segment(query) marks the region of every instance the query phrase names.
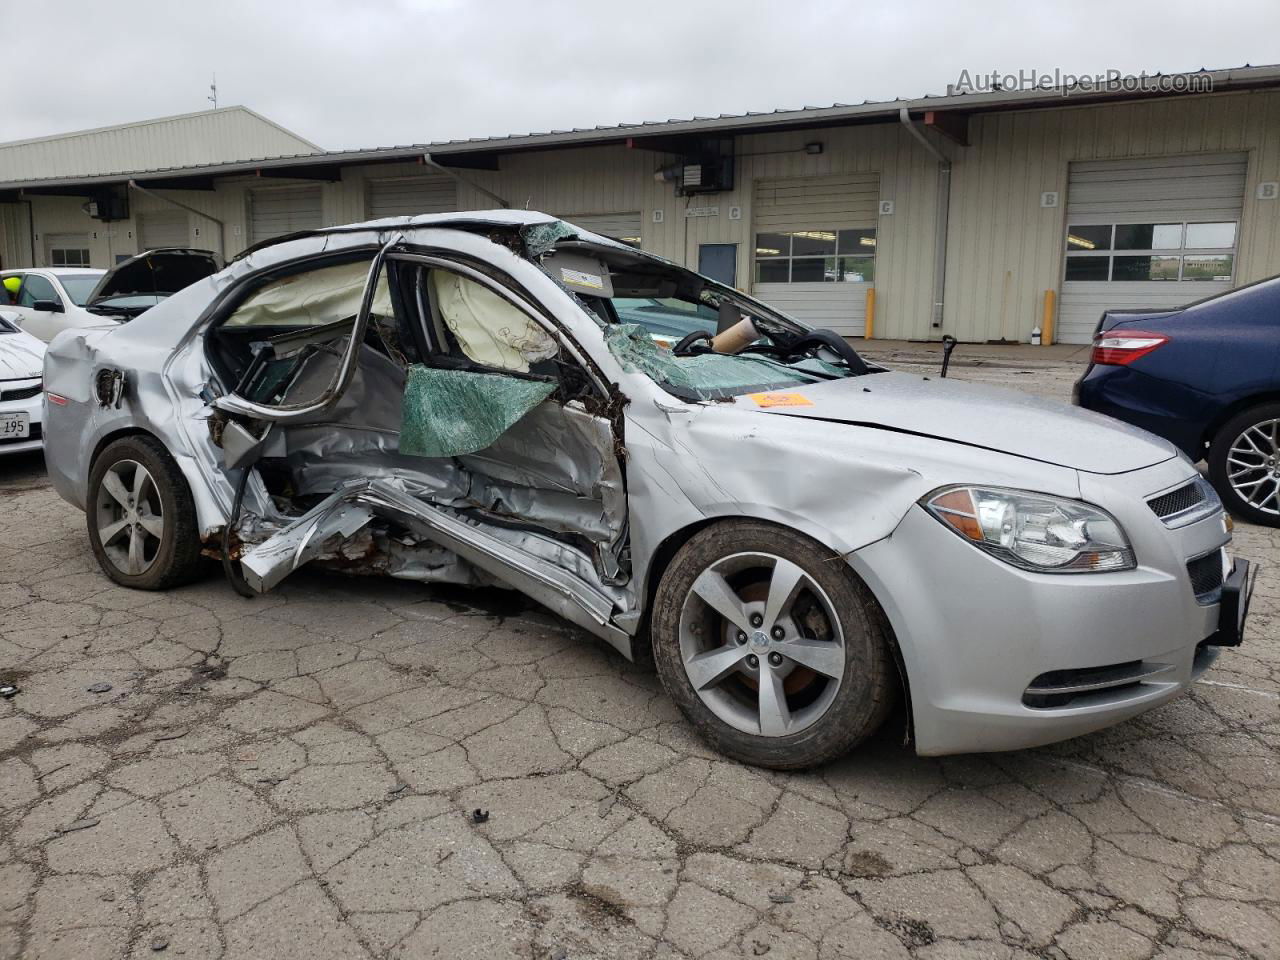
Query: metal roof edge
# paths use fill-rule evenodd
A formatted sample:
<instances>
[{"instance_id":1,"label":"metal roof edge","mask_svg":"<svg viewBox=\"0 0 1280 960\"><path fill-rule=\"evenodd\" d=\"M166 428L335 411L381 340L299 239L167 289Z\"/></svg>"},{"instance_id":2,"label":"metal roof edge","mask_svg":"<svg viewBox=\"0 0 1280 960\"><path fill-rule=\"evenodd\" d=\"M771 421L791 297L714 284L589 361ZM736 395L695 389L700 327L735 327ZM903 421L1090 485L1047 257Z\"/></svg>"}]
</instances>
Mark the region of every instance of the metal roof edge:
<instances>
[{"instance_id":1,"label":"metal roof edge","mask_svg":"<svg viewBox=\"0 0 1280 960\"><path fill-rule=\"evenodd\" d=\"M1 182L0 190L84 185L182 177L230 176L265 169L411 160L428 153L440 159L480 152L516 152L541 148L606 145L637 137L703 134L767 132L772 129L870 120L880 116L896 121L902 107L913 113L932 111L975 112L1038 107L1118 101L1212 95L1236 90L1280 85L1280 65L1147 75L1151 77L1208 77L1213 91L1190 93L1125 90L1123 83L1089 90L1056 87L981 93L966 93L846 105L657 122L630 123L558 132L534 133L377 148L328 151L193 166Z\"/></svg>"}]
</instances>

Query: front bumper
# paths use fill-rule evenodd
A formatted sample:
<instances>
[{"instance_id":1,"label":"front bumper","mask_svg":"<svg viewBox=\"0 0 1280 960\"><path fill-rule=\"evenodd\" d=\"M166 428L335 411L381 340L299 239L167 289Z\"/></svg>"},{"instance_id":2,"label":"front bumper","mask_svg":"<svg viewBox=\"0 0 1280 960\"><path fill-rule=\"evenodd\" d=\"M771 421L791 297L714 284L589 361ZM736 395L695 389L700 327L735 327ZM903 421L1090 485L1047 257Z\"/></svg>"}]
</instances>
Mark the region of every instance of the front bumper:
<instances>
[{"instance_id":1,"label":"front bumper","mask_svg":"<svg viewBox=\"0 0 1280 960\"><path fill-rule=\"evenodd\" d=\"M8 413L23 412L28 414L31 435L28 439L13 441L0 441L0 457L15 454L40 450L43 446L43 422L41 395L37 395L19 400L8 400L0 401L0 413Z\"/></svg>"},{"instance_id":2,"label":"front bumper","mask_svg":"<svg viewBox=\"0 0 1280 960\"><path fill-rule=\"evenodd\" d=\"M1223 548L1229 539L1221 512L1175 530L1164 529L1153 516L1144 519L1141 538L1133 535L1134 520L1127 523L1140 565L1135 570L1103 574L1039 574L1018 570L974 548L916 505L890 537L848 556L849 562L879 598L894 629L907 673L917 751L923 755L1010 750L1042 745L1102 729L1158 706L1186 690L1218 654L1207 642L1219 628L1220 604L1196 602L1185 560ZM1038 698L1039 689L1069 689L1070 694Z\"/></svg>"}]
</instances>

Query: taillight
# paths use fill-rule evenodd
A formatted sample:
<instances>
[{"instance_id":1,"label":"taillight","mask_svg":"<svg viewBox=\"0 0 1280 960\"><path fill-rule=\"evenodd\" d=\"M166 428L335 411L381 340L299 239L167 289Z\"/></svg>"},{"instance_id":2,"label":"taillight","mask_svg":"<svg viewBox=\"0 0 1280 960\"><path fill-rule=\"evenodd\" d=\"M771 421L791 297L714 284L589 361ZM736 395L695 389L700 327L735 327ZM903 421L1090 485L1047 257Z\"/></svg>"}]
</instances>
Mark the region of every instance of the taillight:
<instances>
[{"instance_id":1,"label":"taillight","mask_svg":"<svg viewBox=\"0 0 1280 960\"><path fill-rule=\"evenodd\" d=\"M1095 335L1091 359L1094 364L1111 365L1127 365L1155 350L1169 341L1169 337L1159 334L1141 331L1115 329Z\"/></svg>"}]
</instances>

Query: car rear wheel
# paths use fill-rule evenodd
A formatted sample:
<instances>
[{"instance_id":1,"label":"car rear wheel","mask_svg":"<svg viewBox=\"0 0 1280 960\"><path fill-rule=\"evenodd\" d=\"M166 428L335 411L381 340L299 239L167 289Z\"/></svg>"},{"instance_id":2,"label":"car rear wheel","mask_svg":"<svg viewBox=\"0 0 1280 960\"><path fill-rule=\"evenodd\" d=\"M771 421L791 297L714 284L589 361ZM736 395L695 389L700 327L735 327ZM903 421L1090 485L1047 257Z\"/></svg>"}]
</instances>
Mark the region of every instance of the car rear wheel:
<instances>
[{"instance_id":1,"label":"car rear wheel","mask_svg":"<svg viewBox=\"0 0 1280 960\"><path fill-rule=\"evenodd\" d=\"M786 528L746 520L721 522L698 533L676 554L658 586L651 627L654 662L665 688L688 719L717 750L742 762L778 769L797 769L817 765L844 754L880 727L892 703L895 681L883 619L874 599L844 563L814 541Z\"/></svg>"},{"instance_id":2,"label":"car rear wheel","mask_svg":"<svg viewBox=\"0 0 1280 960\"><path fill-rule=\"evenodd\" d=\"M189 487L176 463L160 443L149 436L135 435L117 439L104 448L91 466L86 514L90 543L101 568L113 581L135 589L160 590L193 580L199 575L201 562L197 520Z\"/></svg>"},{"instance_id":3,"label":"car rear wheel","mask_svg":"<svg viewBox=\"0 0 1280 960\"><path fill-rule=\"evenodd\" d=\"M1208 458L1210 478L1228 510L1241 518L1263 525L1280 526L1280 402L1267 402L1242 412L1222 426L1212 441Z\"/></svg>"}]
</instances>

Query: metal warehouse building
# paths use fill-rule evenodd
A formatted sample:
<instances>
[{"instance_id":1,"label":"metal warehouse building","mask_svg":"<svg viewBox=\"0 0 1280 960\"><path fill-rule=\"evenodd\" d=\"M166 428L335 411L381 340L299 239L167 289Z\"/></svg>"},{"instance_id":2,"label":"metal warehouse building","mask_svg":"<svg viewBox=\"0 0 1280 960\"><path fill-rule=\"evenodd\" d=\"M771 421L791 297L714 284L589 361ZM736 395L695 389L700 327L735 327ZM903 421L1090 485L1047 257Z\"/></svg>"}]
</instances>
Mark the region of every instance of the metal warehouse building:
<instances>
[{"instance_id":1,"label":"metal warehouse building","mask_svg":"<svg viewBox=\"0 0 1280 960\"><path fill-rule=\"evenodd\" d=\"M105 130L0 147L0 260L5 268L36 264L108 264L148 247L179 244L205 247L230 256L257 241L290 232L390 215L510 206L545 210L721 278L807 320L851 335L926 340L950 334L964 341L1027 341L1036 326L1052 326L1057 341L1086 342L1103 307L1176 305L1280 273L1280 67L1248 67L1167 77L1164 89L1139 89L1125 82L1084 89L982 93L328 153L239 107ZM235 114L201 156L192 158L199 118Z\"/></svg>"}]
</instances>

